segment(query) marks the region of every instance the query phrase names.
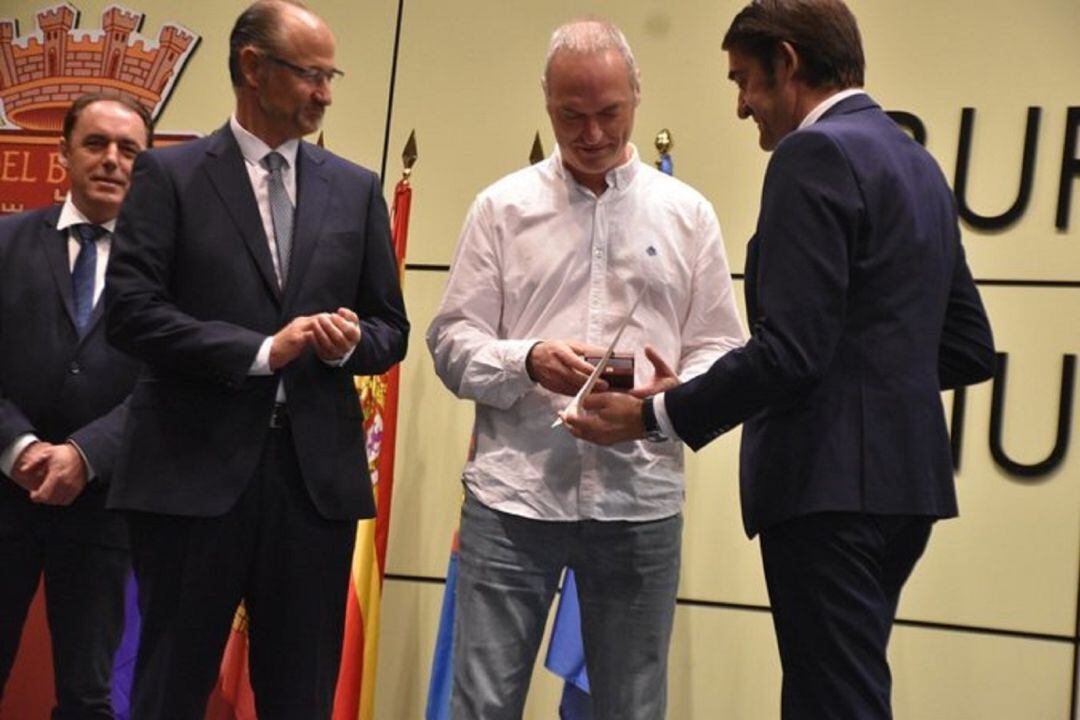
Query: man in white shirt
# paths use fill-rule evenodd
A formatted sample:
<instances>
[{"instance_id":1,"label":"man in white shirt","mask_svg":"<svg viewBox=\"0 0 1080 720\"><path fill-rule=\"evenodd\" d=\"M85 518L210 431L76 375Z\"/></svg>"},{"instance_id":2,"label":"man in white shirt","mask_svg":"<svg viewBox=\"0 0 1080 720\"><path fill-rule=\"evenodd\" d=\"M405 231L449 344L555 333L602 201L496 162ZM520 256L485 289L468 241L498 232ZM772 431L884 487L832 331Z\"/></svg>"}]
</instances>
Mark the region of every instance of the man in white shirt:
<instances>
[{"instance_id":1,"label":"man in white shirt","mask_svg":"<svg viewBox=\"0 0 1080 720\"><path fill-rule=\"evenodd\" d=\"M642 297L616 349L635 354L635 395L646 396L697 374L743 341L717 219L711 206L698 192L642 163L629 140L639 96L638 72L630 49L618 28L596 19L561 26L552 36L542 83L558 148L550 158L504 178L479 194L466 219L442 303L426 335L438 375L455 395L475 401L474 449L463 473L467 494L462 512L452 700L454 718L519 718L547 614L564 566L574 569L580 599L583 636L595 717L661 718L666 703L666 665L678 577L684 488L682 448L659 437L610 449L590 446L551 426L593 369L582 356L601 354L638 298Z\"/></svg>"},{"instance_id":2,"label":"man in white shirt","mask_svg":"<svg viewBox=\"0 0 1080 720\"><path fill-rule=\"evenodd\" d=\"M0 430L0 569L0 696L11 669L28 608L43 573L57 696L52 718L111 718L110 683L113 661L124 627L124 587L130 566L127 531L121 517L104 509L131 391L138 371L137 362L107 345L100 301L115 219L128 189L133 159L151 143L151 118L148 110L131 98L97 93L77 98L65 115L59 158L67 170L71 188L62 206L52 206L0 219Z\"/></svg>"}]
</instances>

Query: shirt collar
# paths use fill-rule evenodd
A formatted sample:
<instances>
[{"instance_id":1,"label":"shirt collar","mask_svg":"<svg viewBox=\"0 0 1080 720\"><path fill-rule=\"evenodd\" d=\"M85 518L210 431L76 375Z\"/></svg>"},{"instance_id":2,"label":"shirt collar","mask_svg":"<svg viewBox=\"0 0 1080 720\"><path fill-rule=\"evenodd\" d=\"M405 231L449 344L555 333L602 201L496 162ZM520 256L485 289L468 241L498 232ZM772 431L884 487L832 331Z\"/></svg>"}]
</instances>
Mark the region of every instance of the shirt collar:
<instances>
[{"instance_id":1,"label":"shirt collar","mask_svg":"<svg viewBox=\"0 0 1080 720\"><path fill-rule=\"evenodd\" d=\"M633 142L626 145L630 150L630 155L626 162L608 171L605 177L609 188L621 190L629 186L640 170L640 165L638 152ZM551 157L556 174L567 182L579 187L584 187L576 180L563 163L559 146L557 145Z\"/></svg>"},{"instance_id":2,"label":"shirt collar","mask_svg":"<svg viewBox=\"0 0 1080 720\"><path fill-rule=\"evenodd\" d=\"M865 91L860 88L851 88L838 92L830 96L820 103L807 114L799 125L797 129L802 129L811 125L818 121L827 111L840 102L850 97L861 94L865 94Z\"/></svg>"},{"instance_id":3,"label":"shirt collar","mask_svg":"<svg viewBox=\"0 0 1080 720\"><path fill-rule=\"evenodd\" d=\"M97 224L104 228L110 234L114 231L116 222L115 217L104 223L91 223L81 211L74 204L70 191L66 195L56 226L58 231L64 231L77 224Z\"/></svg>"},{"instance_id":4,"label":"shirt collar","mask_svg":"<svg viewBox=\"0 0 1080 720\"><path fill-rule=\"evenodd\" d=\"M299 140L295 138L287 140L276 148L271 148L262 140L243 127L237 120L235 113L230 116L230 127L246 162L252 164L259 165L262 159L271 151L276 151L284 157L287 168L295 168L299 145Z\"/></svg>"}]
</instances>

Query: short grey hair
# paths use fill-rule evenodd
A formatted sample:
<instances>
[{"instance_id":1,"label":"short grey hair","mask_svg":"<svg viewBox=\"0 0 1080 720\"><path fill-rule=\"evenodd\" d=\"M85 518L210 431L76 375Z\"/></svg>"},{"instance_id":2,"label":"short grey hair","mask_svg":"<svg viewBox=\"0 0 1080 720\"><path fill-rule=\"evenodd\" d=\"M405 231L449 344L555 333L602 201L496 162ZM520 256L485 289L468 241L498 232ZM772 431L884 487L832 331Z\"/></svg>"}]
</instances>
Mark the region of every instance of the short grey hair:
<instances>
[{"instance_id":1,"label":"short grey hair","mask_svg":"<svg viewBox=\"0 0 1080 720\"><path fill-rule=\"evenodd\" d=\"M640 73L632 51L622 31L609 21L594 17L576 19L559 27L551 34L541 83L546 96L549 89L549 74L552 61L556 54L563 52L586 54L600 53L612 50L617 51L625 61L628 69L630 85L636 96L640 94Z\"/></svg>"}]
</instances>

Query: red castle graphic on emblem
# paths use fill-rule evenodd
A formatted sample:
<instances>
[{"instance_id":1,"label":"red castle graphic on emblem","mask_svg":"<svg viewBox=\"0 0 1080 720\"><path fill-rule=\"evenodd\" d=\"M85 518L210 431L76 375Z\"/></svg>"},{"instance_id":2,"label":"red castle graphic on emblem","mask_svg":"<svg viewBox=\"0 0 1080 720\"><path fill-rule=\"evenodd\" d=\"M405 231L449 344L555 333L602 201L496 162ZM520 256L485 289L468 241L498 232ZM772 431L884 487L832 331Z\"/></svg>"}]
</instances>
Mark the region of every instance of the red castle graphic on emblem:
<instances>
[{"instance_id":1,"label":"red castle graphic on emblem","mask_svg":"<svg viewBox=\"0 0 1080 720\"><path fill-rule=\"evenodd\" d=\"M65 111L73 100L89 91L130 95L148 108L156 120L188 59L198 44L200 36L173 21L162 25L156 42L140 34L144 14L115 4L102 11L100 29L78 29L79 11L67 2L39 10L36 14L37 30L21 36L15 19L0 19L0 215L62 199L65 174L56 161L56 147ZM155 134L155 144L167 144L192 137Z\"/></svg>"}]
</instances>

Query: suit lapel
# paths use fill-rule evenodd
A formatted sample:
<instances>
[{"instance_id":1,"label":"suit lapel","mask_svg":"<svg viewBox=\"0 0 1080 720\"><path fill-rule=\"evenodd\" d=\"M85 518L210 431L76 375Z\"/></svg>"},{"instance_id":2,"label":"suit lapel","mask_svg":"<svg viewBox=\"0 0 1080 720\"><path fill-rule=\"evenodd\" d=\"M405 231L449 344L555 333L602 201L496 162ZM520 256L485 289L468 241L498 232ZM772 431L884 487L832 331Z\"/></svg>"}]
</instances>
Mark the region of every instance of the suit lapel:
<instances>
[{"instance_id":1,"label":"suit lapel","mask_svg":"<svg viewBox=\"0 0 1080 720\"><path fill-rule=\"evenodd\" d=\"M286 296L291 297L297 291L317 244L330 192L330 180L325 170L323 152L301 141L297 156L297 207L289 274L286 284Z\"/></svg>"},{"instance_id":2,"label":"suit lapel","mask_svg":"<svg viewBox=\"0 0 1080 720\"><path fill-rule=\"evenodd\" d=\"M71 275L68 242L68 233L59 231L56 226L61 207L59 205L44 214L39 229L39 239L52 275L57 286L57 290L70 322L75 326L75 317L73 299L73 289Z\"/></svg>"},{"instance_id":3,"label":"suit lapel","mask_svg":"<svg viewBox=\"0 0 1080 720\"><path fill-rule=\"evenodd\" d=\"M206 171L233 222L244 241L271 295L280 304L281 295L273 267L273 262L257 204L243 157L230 129L226 125L215 133L207 151Z\"/></svg>"}]
</instances>

